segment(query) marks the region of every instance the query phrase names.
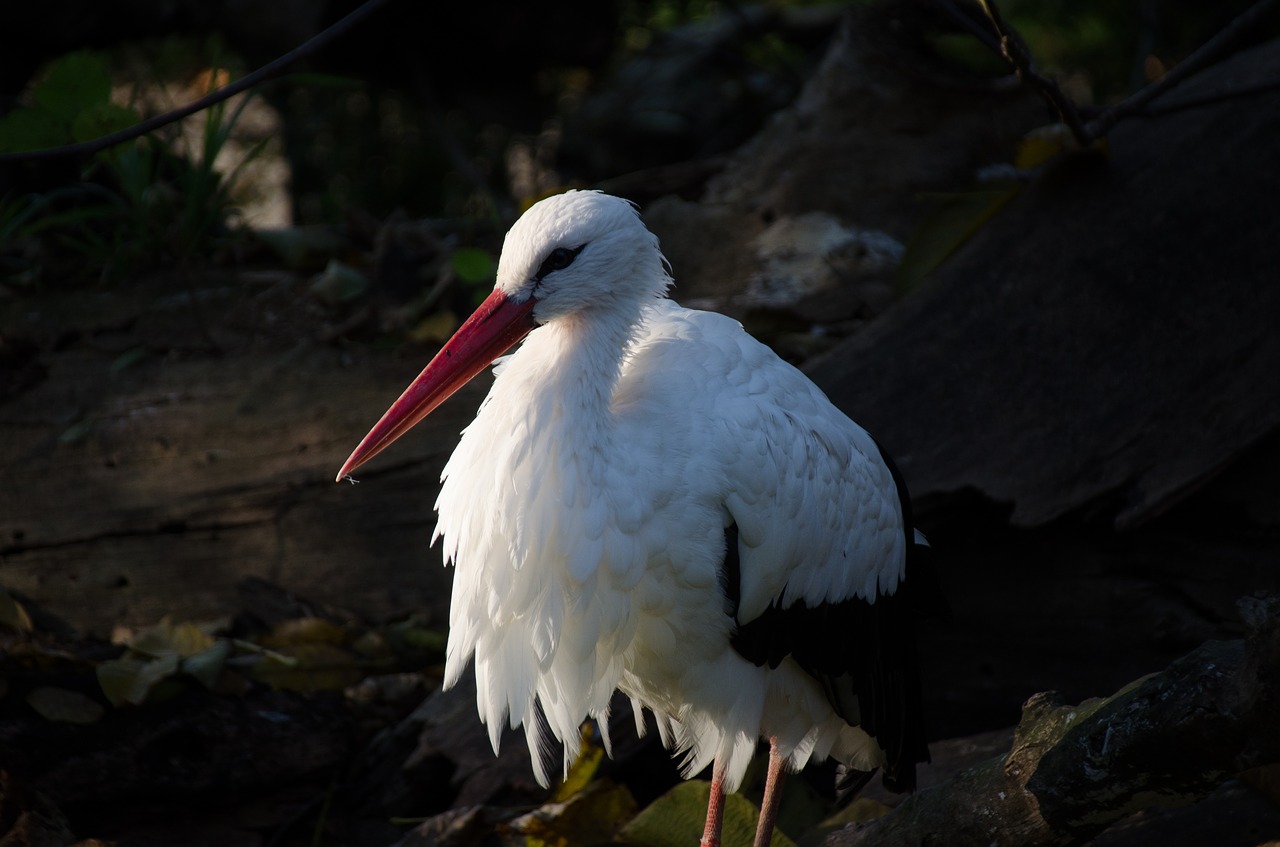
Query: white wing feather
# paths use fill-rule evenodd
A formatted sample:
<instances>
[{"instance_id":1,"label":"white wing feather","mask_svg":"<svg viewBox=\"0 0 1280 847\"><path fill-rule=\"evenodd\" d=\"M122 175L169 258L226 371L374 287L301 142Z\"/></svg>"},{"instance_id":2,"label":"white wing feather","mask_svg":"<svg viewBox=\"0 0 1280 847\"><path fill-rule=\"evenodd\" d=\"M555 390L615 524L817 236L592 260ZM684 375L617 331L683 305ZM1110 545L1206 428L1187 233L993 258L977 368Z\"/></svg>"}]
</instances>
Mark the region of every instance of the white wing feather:
<instances>
[{"instance_id":1,"label":"white wing feather","mask_svg":"<svg viewBox=\"0 0 1280 847\"><path fill-rule=\"evenodd\" d=\"M687 414L679 417L668 408L662 428L668 445L699 444L700 456L666 457L715 485L699 495L718 499L739 530L742 586L739 618L744 624L780 598L783 608L803 599L811 606L855 596L872 601L878 593L893 593L903 575L905 552L901 507L893 478L871 436L831 404L809 379L745 332L735 320L713 313L690 311L665 302L655 308L634 366L625 374L616 399L651 407L661 402L682 404ZM654 415L649 407L638 418L649 421Z\"/></svg>"}]
</instances>

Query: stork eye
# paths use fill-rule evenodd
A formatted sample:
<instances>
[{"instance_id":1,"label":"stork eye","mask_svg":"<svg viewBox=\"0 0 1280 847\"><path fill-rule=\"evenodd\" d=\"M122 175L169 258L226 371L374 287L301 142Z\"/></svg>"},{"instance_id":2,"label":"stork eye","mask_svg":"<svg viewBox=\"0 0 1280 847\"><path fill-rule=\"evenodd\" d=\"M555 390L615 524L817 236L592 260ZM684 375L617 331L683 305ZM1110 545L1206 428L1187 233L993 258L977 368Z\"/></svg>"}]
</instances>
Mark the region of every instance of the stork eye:
<instances>
[{"instance_id":1,"label":"stork eye","mask_svg":"<svg viewBox=\"0 0 1280 847\"><path fill-rule=\"evenodd\" d=\"M552 272L566 268L573 262L586 245L585 244L574 249L559 247L552 251L544 260L535 275L535 280L540 282Z\"/></svg>"}]
</instances>

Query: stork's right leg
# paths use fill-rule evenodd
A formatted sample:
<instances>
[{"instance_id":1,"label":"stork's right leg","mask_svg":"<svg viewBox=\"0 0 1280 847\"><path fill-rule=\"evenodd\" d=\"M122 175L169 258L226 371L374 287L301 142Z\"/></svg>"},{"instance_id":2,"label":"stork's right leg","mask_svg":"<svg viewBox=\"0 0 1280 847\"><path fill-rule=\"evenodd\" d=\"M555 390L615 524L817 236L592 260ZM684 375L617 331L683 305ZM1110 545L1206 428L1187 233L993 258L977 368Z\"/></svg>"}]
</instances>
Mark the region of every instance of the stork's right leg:
<instances>
[{"instance_id":1,"label":"stork's right leg","mask_svg":"<svg viewBox=\"0 0 1280 847\"><path fill-rule=\"evenodd\" d=\"M713 772L711 784L706 823L701 841L701 847L721 847L721 838L725 800L724 777L724 769L718 757L713 765Z\"/></svg>"}]
</instances>

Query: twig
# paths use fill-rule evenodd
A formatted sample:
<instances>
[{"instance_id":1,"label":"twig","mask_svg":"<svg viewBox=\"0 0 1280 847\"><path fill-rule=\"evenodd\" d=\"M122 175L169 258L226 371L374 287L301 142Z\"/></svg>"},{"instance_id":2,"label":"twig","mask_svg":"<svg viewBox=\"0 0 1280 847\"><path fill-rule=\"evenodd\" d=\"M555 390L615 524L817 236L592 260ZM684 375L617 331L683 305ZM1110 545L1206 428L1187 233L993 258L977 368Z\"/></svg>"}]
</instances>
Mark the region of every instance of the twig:
<instances>
[{"instance_id":1,"label":"twig","mask_svg":"<svg viewBox=\"0 0 1280 847\"><path fill-rule=\"evenodd\" d=\"M1157 80L1115 106L1106 110L1088 124L1086 129L1092 138L1101 138L1119 121L1139 113L1153 100L1216 61L1246 34L1253 30L1262 18L1276 7L1278 0L1259 0L1235 19L1207 42Z\"/></svg>"},{"instance_id":2,"label":"twig","mask_svg":"<svg viewBox=\"0 0 1280 847\"><path fill-rule=\"evenodd\" d=\"M1168 102L1150 106L1134 113L1131 117L1142 119L1158 117L1200 108L1236 99L1252 97L1273 92L1280 91L1280 79L1266 81L1232 88L1226 91L1198 96L1178 98L1175 102Z\"/></svg>"},{"instance_id":3,"label":"twig","mask_svg":"<svg viewBox=\"0 0 1280 847\"><path fill-rule=\"evenodd\" d=\"M391 0L367 0L362 5L291 51L241 78L186 105L153 117L127 128L92 140L56 147L0 154L0 165L47 160L65 157L90 155L127 141L137 138L217 104L283 73L290 65L313 54L350 30Z\"/></svg>"},{"instance_id":4,"label":"twig","mask_svg":"<svg viewBox=\"0 0 1280 847\"><path fill-rule=\"evenodd\" d=\"M994 0L977 0L992 26L999 41L999 53L1010 63L1019 79L1030 86L1046 100L1057 113L1061 121L1068 126L1076 140L1083 147L1089 145L1092 140L1075 103L1061 90L1056 81L1039 73L1034 66L1032 58L1025 44L1013 28L1006 23Z\"/></svg>"}]
</instances>

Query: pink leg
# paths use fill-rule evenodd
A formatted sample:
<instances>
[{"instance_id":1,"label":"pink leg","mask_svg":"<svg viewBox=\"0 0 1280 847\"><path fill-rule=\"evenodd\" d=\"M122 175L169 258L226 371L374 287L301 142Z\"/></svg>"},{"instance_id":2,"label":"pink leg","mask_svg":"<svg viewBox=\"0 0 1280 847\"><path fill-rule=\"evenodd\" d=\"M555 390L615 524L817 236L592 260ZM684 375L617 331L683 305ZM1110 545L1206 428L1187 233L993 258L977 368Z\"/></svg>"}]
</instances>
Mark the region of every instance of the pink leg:
<instances>
[{"instance_id":1,"label":"pink leg","mask_svg":"<svg viewBox=\"0 0 1280 847\"><path fill-rule=\"evenodd\" d=\"M753 847L769 847L771 842L781 795L781 787L784 780L783 760L779 752L776 738L770 738L770 754L762 806Z\"/></svg>"},{"instance_id":2,"label":"pink leg","mask_svg":"<svg viewBox=\"0 0 1280 847\"><path fill-rule=\"evenodd\" d=\"M724 778L724 769L718 758L713 766L713 777L711 783L706 823L701 841L701 847L721 847L721 838L725 801Z\"/></svg>"}]
</instances>

